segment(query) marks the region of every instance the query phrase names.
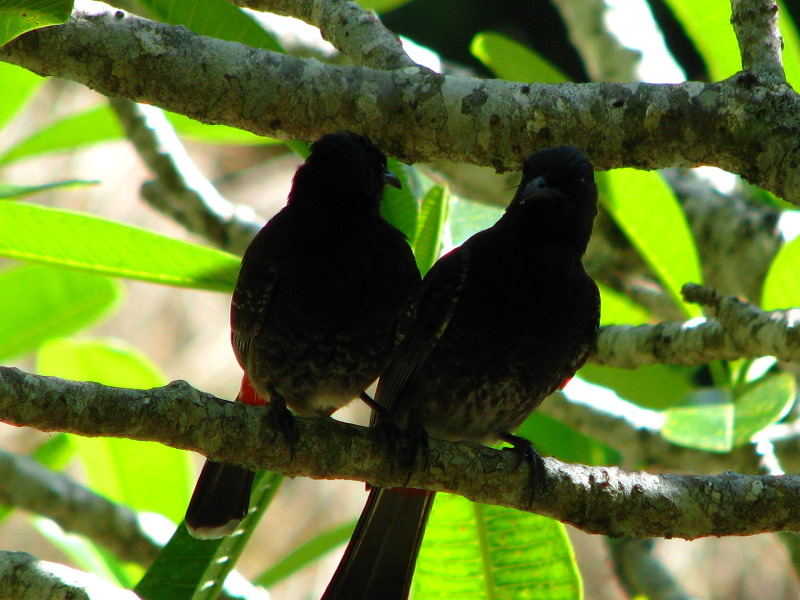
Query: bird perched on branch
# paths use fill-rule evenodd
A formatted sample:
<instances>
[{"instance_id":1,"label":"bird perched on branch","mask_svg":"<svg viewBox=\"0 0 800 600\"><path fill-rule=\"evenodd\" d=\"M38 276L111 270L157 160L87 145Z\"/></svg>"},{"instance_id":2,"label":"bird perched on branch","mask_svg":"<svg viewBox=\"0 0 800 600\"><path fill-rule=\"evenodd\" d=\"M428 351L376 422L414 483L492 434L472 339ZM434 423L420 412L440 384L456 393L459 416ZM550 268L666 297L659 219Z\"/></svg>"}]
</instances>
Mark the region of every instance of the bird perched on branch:
<instances>
[{"instance_id":1,"label":"bird perched on branch","mask_svg":"<svg viewBox=\"0 0 800 600\"><path fill-rule=\"evenodd\" d=\"M511 443L516 451L540 461L529 442L511 434L544 398L563 385L585 361L596 340L600 305L597 287L584 270L581 259L587 247L597 209L597 190L590 161L577 149L568 145L534 152L523 164L522 180L506 212L493 227L479 233L439 260L424 278L416 320L380 378L375 402L383 408L382 413L402 426L418 421L432 437L490 444L503 440ZM324 600L394 600L407 597L434 492L405 488L385 489L373 488L345 554L324 596Z\"/></svg>"},{"instance_id":2,"label":"bird perched on branch","mask_svg":"<svg viewBox=\"0 0 800 600\"><path fill-rule=\"evenodd\" d=\"M379 209L385 184L400 187L399 179L387 169L386 156L367 139L348 131L323 136L311 146L310 156L296 172L286 206L256 235L244 254L231 308L232 341L235 355L244 372L238 400L250 404L270 403L269 410L291 434L291 422L286 407L301 415L328 416L360 395L378 376L401 336L397 319L412 306L421 280L411 249L402 233L382 218ZM217 538L232 533L247 513L254 472L207 459L186 513L186 526L196 538Z\"/></svg>"}]
</instances>

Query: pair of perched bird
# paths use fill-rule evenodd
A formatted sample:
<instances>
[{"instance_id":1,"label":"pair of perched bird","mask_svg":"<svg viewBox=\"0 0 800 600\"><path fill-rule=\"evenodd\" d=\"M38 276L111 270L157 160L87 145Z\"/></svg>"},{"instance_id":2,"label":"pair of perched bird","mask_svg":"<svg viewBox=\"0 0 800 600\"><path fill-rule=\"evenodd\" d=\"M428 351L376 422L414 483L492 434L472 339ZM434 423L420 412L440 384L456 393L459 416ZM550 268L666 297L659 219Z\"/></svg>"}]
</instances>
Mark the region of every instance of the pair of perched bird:
<instances>
[{"instance_id":1,"label":"pair of perched bird","mask_svg":"<svg viewBox=\"0 0 800 600\"><path fill-rule=\"evenodd\" d=\"M491 444L503 439L521 450L530 450L530 443L511 434L527 416L583 364L595 343L600 309L597 288L581 264L598 207L592 165L576 147L564 146L537 151L524 161L519 188L499 221L438 260L422 281L405 237L379 215L383 186L400 184L387 168L385 155L368 140L349 131L326 135L312 145L310 156L295 174L287 205L260 231L245 253L231 308L232 345L245 374L238 400L253 404L271 403L269 410L285 415L287 406L298 414L328 416L358 396L380 375L374 406L381 416L405 427L410 421L421 424L431 437ZM422 490L373 488L345 555L327 591L326 599L406 598L434 493ZM197 537L218 537L231 533L247 512L253 472L208 460L187 511L186 524Z\"/></svg>"}]
</instances>

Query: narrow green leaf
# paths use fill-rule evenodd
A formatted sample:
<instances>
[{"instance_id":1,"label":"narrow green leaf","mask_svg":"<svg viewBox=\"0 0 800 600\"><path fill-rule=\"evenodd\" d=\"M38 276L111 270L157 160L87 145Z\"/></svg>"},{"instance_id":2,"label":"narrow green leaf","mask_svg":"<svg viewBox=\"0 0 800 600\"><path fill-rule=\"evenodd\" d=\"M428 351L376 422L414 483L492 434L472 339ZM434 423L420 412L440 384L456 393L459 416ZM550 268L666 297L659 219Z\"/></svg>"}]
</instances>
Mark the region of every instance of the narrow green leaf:
<instances>
[{"instance_id":1,"label":"narrow green leaf","mask_svg":"<svg viewBox=\"0 0 800 600\"><path fill-rule=\"evenodd\" d=\"M0 79L3 83L3 92L0 96L0 131L4 128L39 88L45 79L16 65L0 62Z\"/></svg>"},{"instance_id":2,"label":"narrow green leaf","mask_svg":"<svg viewBox=\"0 0 800 600\"><path fill-rule=\"evenodd\" d=\"M711 81L718 81L726 78L741 70L741 61L736 38L730 23L731 7L729 0L707 0L703 2L692 0L666 0L666 4L670 8L706 64Z\"/></svg>"},{"instance_id":3,"label":"narrow green leaf","mask_svg":"<svg viewBox=\"0 0 800 600\"><path fill-rule=\"evenodd\" d=\"M576 600L582 597L582 583L570 542L562 524L547 518L502 507L474 504L460 497L438 493L421 549L413 584L415 600L452 598L465 599L503 598L508 599L536 598L540 600Z\"/></svg>"},{"instance_id":4,"label":"narrow green leaf","mask_svg":"<svg viewBox=\"0 0 800 600\"><path fill-rule=\"evenodd\" d=\"M70 436L90 487L112 500L129 506L135 510L161 513L175 522L180 521L189 498L188 492L192 483L193 470L188 453L156 443L114 438L89 438ZM71 340L57 340L44 345L38 354L37 369L41 374L81 381L93 381L112 386L139 389L148 389L166 384L166 378L150 360L136 349L120 341L104 340L75 341Z\"/></svg>"},{"instance_id":5,"label":"narrow green leaf","mask_svg":"<svg viewBox=\"0 0 800 600\"><path fill-rule=\"evenodd\" d=\"M511 81L524 82L551 83L561 83L569 80L559 69L532 49L502 34L493 32L481 32L474 36L470 45L470 52L499 78Z\"/></svg>"},{"instance_id":6,"label":"narrow green leaf","mask_svg":"<svg viewBox=\"0 0 800 600\"><path fill-rule=\"evenodd\" d=\"M84 270L95 273L142 280L168 285L226 292L232 291L238 274L240 259L225 252L169 238L127 225L79 213L22 203L0 202L0 255L17 259Z\"/></svg>"},{"instance_id":7,"label":"narrow green leaf","mask_svg":"<svg viewBox=\"0 0 800 600\"><path fill-rule=\"evenodd\" d=\"M736 392L733 440L734 447L748 443L753 436L769 425L779 421L789 410L795 401L796 393L796 384L794 376L785 373L765 377L744 386Z\"/></svg>"},{"instance_id":8,"label":"narrow green leaf","mask_svg":"<svg viewBox=\"0 0 800 600\"><path fill-rule=\"evenodd\" d=\"M0 157L0 166L34 156L65 151L101 142L122 139L123 131L116 116L107 104L103 104L82 112L66 117L46 126L11 148Z\"/></svg>"},{"instance_id":9,"label":"narrow green leaf","mask_svg":"<svg viewBox=\"0 0 800 600\"><path fill-rule=\"evenodd\" d=\"M144 600L213 600L221 588L221 581L225 581L226 592L235 598L246 597L248 591L252 593L252 586L235 574L229 575L261 517L277 492L283 479L281 475L269 472L261 472L257 475L253 488L250 513L238 531L231 536L217 540L199 540L191 537L183 524L179 525L168 544L163 548L150 568L136 587L135 592Z\"/></svg>"},{"instance_id":10,"label":"narrow green leaf","mask_svg":"<svg viewBox=\"0 0 800 600\"><path fill-rule=\"evenodd\" d=\"M56 189L65 189L85 187L99 184L99 181L81 180L67 180L36 186L21 186L10 184L4 184L0 183L0 200L16 199L34 195Z\"/></svg>"},{"instance_id":11,"label":"narrow green leaf","mask_svg":"<svg viewBox=\"0 0 800 600\"><path fill-rule=\"evenodd\" d=\"M777 252L767 273L762 290L762 309L767 310L783 309L800 306L800 236L785 245Z\"/></svg>"},{"instance_id":12,"label":"narrow green leaf","mask_svg":"<svg viewBox=\"0 0 800 600\"><path fill-rule=\"evenodd\" d=\"M381 14L388 12L406 4L412 0L357 0L357 2L361 7L375 12Z\"/></svg>"},{"instance_id":13,"label":"narrow green leaf","mask_svg":"<svg viewBox=\"0 0 800 600\"><path fill-rule=\"evenodd\" d=\"M348 541L352 534L356 524L355 519L328 530L318 535L294 549L277 563L262 573L254 580L255 584L268 588L292 575L306 566L314 562L340 545Z\"/></svg>"},{"instance_id":14,"label":"narrow green leaf","mask_svg":"<svg viewBox=\"0 0 800 600\"><path fill-rule=\"evenodd\" d=\"M401 180L401 189L386 186L383 195L383 200L381 204L381 216L405 234L409 241L413 245L416 233L419 209L413 190L415 183L414 179L416 169L408 167L393 159L388 159L388 169Z\"/></svg>"},{"instance_id":15,"label":"narrow green leaf","mask_svg":"<svg viewBox=\"0 0 800 600\"><path fill-rule=\"evenodd\" d=\"M169 24L182 25L198 34L241 43L254 47L283 53L281 45L275 38L246 13L224 0L139 0L140 4L155 18Z\"/></svg>"},{"instance_id":16,"label":"narrow green leaf","mask_svg":"<svg viewBox=\"0 0 800 600\"><path fill-rule=\"evenodd\" d=\"M662 428L662 434L664 438L678 445L718 453L724 453L730 451L733 446L734 408L733 403L726 403L676 407L665 410L665 422Z\"/></svg>"},{"instance_id":17,"label":"narrow green leaf","mask_svg":"<svg viewBox=\"0 0 800 600\"><path fill-rule=\"evenodd\" d=\"M778 0L779 13L778 11L779 25L783 42L783 52L782 56L783 64L787 81L795 90L800 89L800 36L797 25L792 19L784 1Z\"/></svg>"},{"instance_id":18,"label":"narrow green leaf","mask_svg":"<svg viewBox=\"0 0 800 600\"><path fill-rule=\"evenodd\" d=\"M105 316L120 298L121 290L117 283L104 277L72 271L29 265L0 271L0 314L4 316L0 321L0 359L6 359L35 350L47 340L76 333Z\"/></svg>"},{"instance_id":19,"label":"narrow green leaf","mask_svg":"<svg viewBox=\"0 0 800 600\"><path fill-rule=\"evenodd\" d=\"M73 4L72 0L1 0L0 5L0 47L25 32L47 26L63 23L70 17Z\"/></svg>"},{"instance_id":20,"label":"narrow green leaf","mask_svg":"<svg viewBox=\"0 0 800 600\"><path fill-rule=\"evenodd\" d=\"M683 210L671 190L657 173L628 169L617 169L610 172L597 174L597 181L602 193L601 200L609 213L645 261L659 278L676 303L688 317L701 316L701 309L696 305L683 303L680 291L686 282L702 283L702 277L697 249Z\"/></svg>"},{"instance_id":21,"label":"narrow green leaf","mask_svg":"<svg viewBox=\"0 0 800 600\"><path fill-rule=\"evenodd\" d=\"M424 276L438 258L441 250L442 233L449 215L449 187L445 184L432 186L423 198L418 220L416 233L414 237L414 253L419 271Z\"/></svg>"}]
</instances>

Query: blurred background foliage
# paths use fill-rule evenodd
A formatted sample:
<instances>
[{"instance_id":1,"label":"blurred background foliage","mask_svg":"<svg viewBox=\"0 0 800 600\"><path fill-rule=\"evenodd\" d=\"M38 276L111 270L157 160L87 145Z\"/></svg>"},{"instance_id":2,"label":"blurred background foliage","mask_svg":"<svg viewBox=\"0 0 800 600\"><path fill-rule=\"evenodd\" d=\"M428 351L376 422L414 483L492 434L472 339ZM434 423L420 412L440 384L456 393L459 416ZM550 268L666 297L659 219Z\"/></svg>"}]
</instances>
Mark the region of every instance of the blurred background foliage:
<instances>
[{"instance_id":1,"label":"blurred background foliage","mask_svg":"<svg viewBox=\"0 0 800 600\"><path fill-rule=\"evenodd\" d=\"M0 360L46 375L147 389L180 378L219 396L233 398L240 374L229 349L228 306L239 259L141 200L140 187L150 176L107 100L73 83L42 78L0 62L0 289ZM771 309L800 305L795 212L779 199L732 176L708 171L656 173L622 169L598 175L603 209L586 263L603 290L603 324L636 324L700 317L699 307L681 302L680 289L685 282L708 283ZM264 472L253 498L258 509L246 522L244 535L220 542L196 542L179 527L152 567L125 562L92 540L68 534L48 519L7 508L2 511L3 549L24 550L95 572L150 599L211 598L234 564L252 583L267 587L275 598L319 597L365 498L361 484L294 480L280 487L281 476ZM440 495L426 536L415 582L415 597L613 599L648 594L626 578L613 546L544 518ZM747 445L770 425L797 419L795 370L768 357L692 368L656 365L630 371L588 364L565 392L572 401L598 406L681 446L719 455ZM529 82L590 81L585 55L571 43L570 23L549 0L365 0L390 29L426 49L425 58L437 70ZM31 456L52 470L64 470L112 501L149 514L154 536L165 542L180 521L196 476L199 457L155 444L45 434L2 426L4 451ZM626 46L632 33L652 31L648 43L621 55L620 79L658 82L713 81L733 75L741 66L725 0L619 0L591 5L606 13L607 35ZM422 272L444 251L497 220L516 178L456 165L394 165L405 185L385 198L385 215L407 233ZM305 145L265 139L226 127L203 125L180 115L168 115L158 127L175 130L195 163L230 203L252 207L262 222L281 207ZM796 598L800 590L787 551L770 535L746 540L661 541L642 549L663 563L689 598ZM238 9L222 0L120 0L115 6L202 33L276 51L346 62L305 28ZM546 414L546 406L520 428L542 453L585 464L670 470L669 457L660 457L659 465L625 463L628 447L601 442ZM719 277L725 257L706 250L693 211L707 197L744 206L764 251L747 263L738 255L733 276ZM18 1L0 4L0 44L33 27L61 22L69 16L72 2ZM799 3L780 4L787 78L796 87L800 82ZM236 575L227 594L255 599L261 592ZM354 405L341 412L342 420L366 422L365 407Z\"/></svg>"}]
</instances>

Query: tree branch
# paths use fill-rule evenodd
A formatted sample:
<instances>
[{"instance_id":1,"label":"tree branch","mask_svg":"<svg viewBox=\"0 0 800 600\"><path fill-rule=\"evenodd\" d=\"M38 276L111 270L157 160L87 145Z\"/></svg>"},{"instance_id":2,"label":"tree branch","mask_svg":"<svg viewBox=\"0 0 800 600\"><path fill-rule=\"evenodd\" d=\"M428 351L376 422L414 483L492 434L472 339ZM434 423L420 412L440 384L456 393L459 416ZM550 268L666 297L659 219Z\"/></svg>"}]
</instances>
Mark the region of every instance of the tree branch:
<instances>
[{"instance_id":1,"label":"tree branch","mask_svg":"<svg viewBox=\"0 0 800 600\"><path fill-rule=\"evenodd\" d=\"M354 2L345 0L230 0L237 6L294 17L319 28L322 36L341 52L346 55L358 66L365 66L380 70L390 70L418 66L404 51L398 37L384 27L374 13L364 10Z\"/></svg>"},{"instance_id":2,"label":"tree branch","mask_svg":"<svg viewBox=\"0 0 800 600\"><path fill-rule=\"evenodd\" d=\"M783 44L778 25L778 6L774 0L731 0L732 12L731 20L738 42L744 71L750 72L772 83L785 83L785 75L782 63L782 50Z\"/></svg>"},{"instance_id":3,"label":"tree branch","mask_svg":"<svg viewBox=\"0 0 800 600\"><path fill-rule=\"evenodd\" d=\"M800 98L789 86L761 87L743 73L714 85L695 82L673 85L589 83L585 84L529 85L503 81L439 75L415 66L393 71L326 65L193 34L184 28L156 23L115 11L102 4L82 3L67 24L31 31L0 49L0 58L41 74L69 78L111 96L121 96L166 108L209 123L223 123L273 137L310 140L331 129L348 128L368 134L390 154L408 162L444 160L492 166L499 170L518 169L522 158L536 148L567 142L583 147L599 169L632 166L645 169L711 164L738 174L800 206L800 164L794 158L800 150Z\"/></svg>"},{"instance_id":4,"label":"tree branch","mask_svg":"<svg viewBox=\"0 0 800 600\"><path fill-rule=\"evenodd\" d=\"M73 600L139 600L139 596L128 590L121 589L98 577L60 564L39 560L29 554L22 552L0 552L0 597L6 600L35 600L65 598Z\"/></svg>"},{"instance_id":5,"label":"tree branch","mask_svg":"<svg viewBox=\"0 0 800 600\"><path fill-rule=\"evenodd\" d=\"M288 475L359 480L386 487L408 486L456 493L475 501L529 510L572 524L588 532L617 536L694 538L711 535L747 535L776 530L799 531L800 477L745 476L732 473L701 477L624 472L616 468L569 465L551 458L545 460L547 470L546 491L528 505L525 491L531 475L528 468L517 468L517 455L472 444L431 440L425 468L416 468L413 473L398 472L387 453L381 431L339 423L330 419L296 418L299 440L291 453L279 429L271 426L262 408L227 402L198 391L182 381L149 390L130 390L26 374L14 368L0 368L0 418L9 423L49 431L66 431L91 436L103 435L162 442L174 447L199 451L217 460L254 468L268 468Z\"/></svg>"},{"instance_id":6,"label":"tree branch","mask_svg":"<svg viewBox=\"0 0 800 600\"><path fill-rule=\"evenodd\" d=\"M123 98L111 98L110 103L122 124L128 138L135 147L140 157L156 175L158 179L144 183L140 194L147 202L185 227L189 231L203 236L220 248L241 255L264 223L259 222L251 208L241 205L233 205L222 196L210 181L204 177L190 157L169 122L160 110L153 107L137 104Z\"/></svg>"}]
</instances>

